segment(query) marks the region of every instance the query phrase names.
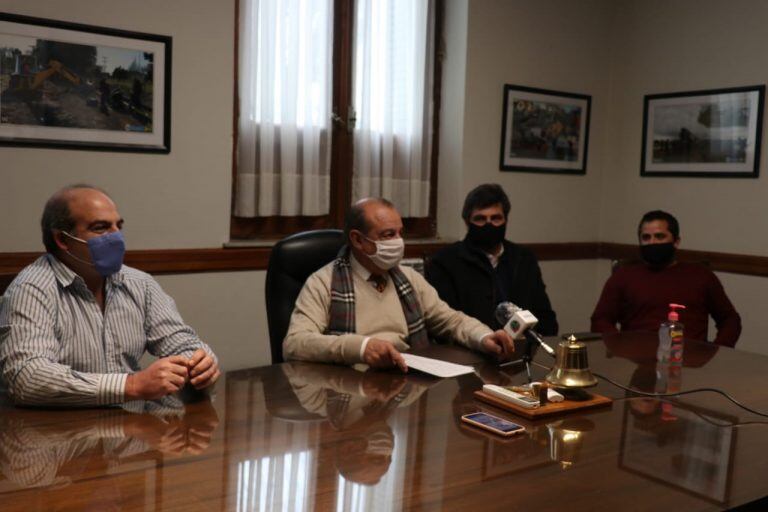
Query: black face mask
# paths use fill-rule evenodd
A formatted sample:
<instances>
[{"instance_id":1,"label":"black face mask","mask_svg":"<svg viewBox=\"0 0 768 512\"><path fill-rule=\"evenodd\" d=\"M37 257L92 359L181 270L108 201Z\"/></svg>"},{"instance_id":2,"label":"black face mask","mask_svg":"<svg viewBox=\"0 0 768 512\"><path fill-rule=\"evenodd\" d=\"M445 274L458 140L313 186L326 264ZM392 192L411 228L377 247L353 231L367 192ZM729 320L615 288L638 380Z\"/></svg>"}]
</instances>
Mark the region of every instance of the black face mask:
<instances>
[{"instance_id":1,"label":"black face mask","mask_svg":"<svg viewBox=\"0 0 768 512\"><path fill-rule=\"evenodd\" d=\"M641 256L643 260L653 267L664 267L673 261L676 249L673 242L668 243L641 245L640 250Z\"/></svg>"},{"instance_id":2,"label":"black face mask","mask_svg":"<svg viewBox=\"0 0 768 512\"><path fill-rule=\"evenodd\" d=\"M506 223L496 226L490 223L479 226L469 222L467 240L473 245L485 250L490 250L495 248L504 240L506 228Z\"/></svg>"}]
</instances>

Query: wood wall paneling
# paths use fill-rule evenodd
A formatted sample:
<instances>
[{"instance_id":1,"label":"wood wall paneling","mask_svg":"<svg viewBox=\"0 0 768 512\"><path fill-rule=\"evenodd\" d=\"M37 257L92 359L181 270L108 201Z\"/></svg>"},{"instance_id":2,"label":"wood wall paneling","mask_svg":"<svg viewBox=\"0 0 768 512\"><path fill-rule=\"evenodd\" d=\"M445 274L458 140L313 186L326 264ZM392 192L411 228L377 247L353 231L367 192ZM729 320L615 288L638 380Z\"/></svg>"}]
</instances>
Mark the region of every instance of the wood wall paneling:
<instances>
[{"instance_id":1,"label":"wood wall paneling","mask_svg":"<svg viewBox=\"0 0 768 512\"><path fill-rule=\"evenodd\" d=\"M271 251L271 247L247 248L158 249L127 251L126 264L153 274L169 274L226 271L266 270ZM533 250L540 261L580 260L589 259L632 259L638 257L637 246L630 244L587 242L567 242L563 243L534 243L525 245ZM768 257L694 250L680 250L677 255L681 261L706 261L713 271L768 277ZM0 274L16 274L41 254L37 252L0 253ZM449 244L435 241L411 243L406 244L406 257L429 257Z\"/></svg>"}]
</instances>

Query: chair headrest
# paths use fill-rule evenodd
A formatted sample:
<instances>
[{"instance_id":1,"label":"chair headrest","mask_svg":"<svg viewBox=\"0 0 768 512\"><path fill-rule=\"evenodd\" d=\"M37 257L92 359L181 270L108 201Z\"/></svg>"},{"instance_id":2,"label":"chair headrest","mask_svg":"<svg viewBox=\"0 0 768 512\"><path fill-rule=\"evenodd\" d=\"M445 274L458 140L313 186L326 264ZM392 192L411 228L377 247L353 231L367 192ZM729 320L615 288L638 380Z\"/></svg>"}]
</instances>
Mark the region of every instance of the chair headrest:
<instances>
[{"instance_id":1,"label":"chair headrest","mask_svg":"<svg viewBox=\"0 0 768 512\"><path fill-rule=\"evenodd\" d=\"M343 232L339 230L318 230L295 234L280 241L274 246L270 258L269 267L281 273L286 274L298 280L303 284L306 278L321 267L334 259L344 242Z\"/></svg>"}]
</instances>

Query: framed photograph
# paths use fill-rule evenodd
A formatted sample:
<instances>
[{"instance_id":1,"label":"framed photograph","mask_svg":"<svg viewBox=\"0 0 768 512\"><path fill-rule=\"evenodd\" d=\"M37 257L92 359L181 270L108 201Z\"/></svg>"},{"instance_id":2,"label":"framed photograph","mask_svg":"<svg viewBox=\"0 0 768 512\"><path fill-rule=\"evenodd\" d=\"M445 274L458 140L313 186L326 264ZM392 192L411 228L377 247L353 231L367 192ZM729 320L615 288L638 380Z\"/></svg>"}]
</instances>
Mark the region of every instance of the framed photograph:
<instances>
[{"instance_id":1,"label":"framed photograph","mask_svg":"<svg viewBox=\"0 0 768 512\"><path fill-rule=\"evenodd\" d=\"M645 96L644 103L641 176L712 177L739 177L758 178L765 85L747 87L651 95Z\"/></svg>"},{"instance_id":2,"label":"framed photograph","mask_svg":"<svg viewBox=\"0 0 768 512\"><path fill-rule=\"evenodd\" d=\"M170 152L171 37L162 36L0 13L0 145L165 153Z\"/></svg>"},{"instance_id":3,"label":"framed photograph","mask_svg":"<svg viewBox=\"0 0 768 512\"><path fill-rule=\"evenodd\" d=\"M500 170L549 173L585 174L586 170L591 96L539 89L508 84L504 86L502 131L500 165Z\"/></svg>"}]
</instances>

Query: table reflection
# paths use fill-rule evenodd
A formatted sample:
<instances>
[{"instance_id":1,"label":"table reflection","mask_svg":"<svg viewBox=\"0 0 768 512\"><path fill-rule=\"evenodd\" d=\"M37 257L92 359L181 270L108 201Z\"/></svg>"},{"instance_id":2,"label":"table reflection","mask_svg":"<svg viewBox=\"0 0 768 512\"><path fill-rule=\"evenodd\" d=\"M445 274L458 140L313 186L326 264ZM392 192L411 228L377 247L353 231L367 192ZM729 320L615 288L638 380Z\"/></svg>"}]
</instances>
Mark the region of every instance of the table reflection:
<instances>
[{"instance_id":1,"label":"table reflection","mask_svg":"<svg viewBox=\"0 0 768 512\"><path fill-rule=\"evenodd\" d=\"M474 394L483 384L512 385L521 385L527 382L524 365L514 365L501 368L492 364L481 364L476 366L474 375L465 375L455 379L458 388L452 401L452 415L455 431L459 432L462 439L450 439L448 444L464 454L465 463L469 454L478 452L472 449L473 444L481 443L479 454L482 462L480 476L481 481L492 481L502 477L509 478L510 483L521 477L526 478L526 473L551 466L566 470L581 462L583 447L591 438L589 433L595 429L595 424L587 416L594 412L552 416L534 420L528 420L474 399ZM460 421L461 416L478 411L499 416L524 426L525 432L508 438L504 438ZM543 379L543 370L534 367L534 378ZM471 439L474 443L464 442ZM459 464L453 460L450 464Z\"/></svg>"},{"instance_id":2,"label":"table reflection","mask_svg":"<svg viewBox=\"0 0 768 512\"><path fill-rule=\"evenodd\" d=\"M730 498L730 479L736 444L736 430L732 425L738 418L718 412L672 400L664 400L653 398L629 397L625 405L622 438L619 459L619 467L659 483L698 495L719 504L726 504ZM635 371L630 382L631 386L642 391L653 392L671 392L680 389L682 384L679 372L665 364L659 363L655 365L640 365Z\"/></svg>"},{"instance_id":3,"label":"table reflection","mask_svg":"<svg viewBox=\"0 0 768 512\"><path fill-rule=\"evenodd\" d=\"M115 408L68 411L49 411L34 409L4 408L0 414L0 470L6 479L19 488L31 488L44 487L61 489L93 474L118 472L123 465L141 460L153 460L157 457L178 457L201 454L208 447L213 432L218 424L218 415L208 400L195 405L195 415L186 415L187 407L178 397L170 396L158 401L134 401Z\"/></svg>"},{"instance_id":4,"label":"table reflection","mask_svg":"<svg viewBox=\"0 0 768 512\"><path fill-rule=\"evenodd\" d=\"M294 363L228 372L221 382L216 400L183 404L175 399L127 404L124 408L77 410L23 409L0 403L0 510L238 510L352 510L534 510L540 511L649 509L718 510L740 505L765 497L768 445L761 425L737 429L727 423L756 419L723 399L689 394L676 402L634 397L601 381L594 391L617 400L611 406L528 420L474 399L474 393L485 383L521 385L527 379L521 365L502 368L466 350L455 348L457 359L449 358L448 347L435 346L450 361L474 365L475 372L452 379L434 379L415 373L379 372L335 365ZM687 344L682 368L671 368L655 364L656 334L629 335L590 344L590 365L616 381L648 392L711 386L724 389L753 408L768 409L763 388L767 357L699 344ZM480 410L523 424L527 432L507 439L462 423L459 416ZM534 379L542 380L548 370L535 366Z\"/></svg>"},{"instance_id":5,"label":"table reflection","mask_svg":"<svg viewBox=\"0 0 768 512\"><path fill-rule=\"evenodd\" d=\"M656 361L658 344L658 339L655 333L637 331L639 332L626 332L604 336L603 343L606 358L624 358L640 365L654 365ZM713 343L698 342L686 340L685 346L692 348L683 352L683 367L700 368L705 367L717 354L721 347ZM594 343L589 346L600 346Z\"/></svg>"},{"instance_id":6,"label":"table reflection","mask_svg":"<svg viewBox=\"0 0 768 512\"><path fill-rule=\"evenodd\" d=\"M293 362L266 372L261 376L265 407L263 427L252 432L246 453L260 453L258 457L235 455L237 478L237 510L244 511L273 509L304 510L321 506L346 510L367 510L375 504L379 511L384 503L391 503L391 510L397 509L391 497L401 495L412 414L410 408L436 380L366 369ZM254 380L245 374L241 380L236 373L228 379L228 394L241 392L238 387L251 385ZM318 492L319 489L331 489L331 493ZM249 421L259 421L251 415Z\"/></svg>"},{"instance_id":7,"label":"table reflection","mask_svg":"<svg viewBox=\"0 0 768 512\"><path fill-rule=\"evenodd\" d=\"M389 468L395 446L395 434L387 420L398 407L406 407L418 399L427 387L415 381L408 381L405 376L368 370L358 371L351 368L338 369L325 365L290 363L282 368L303 409L327 419L333 430L326 432L326 439L333 439L335 465L343 479L365 485L373 485L379 482ZM401 445L405 440L405 435L401 435ZM345 434L335 437L336 432Z\"/></svg>"}]
</instances>

